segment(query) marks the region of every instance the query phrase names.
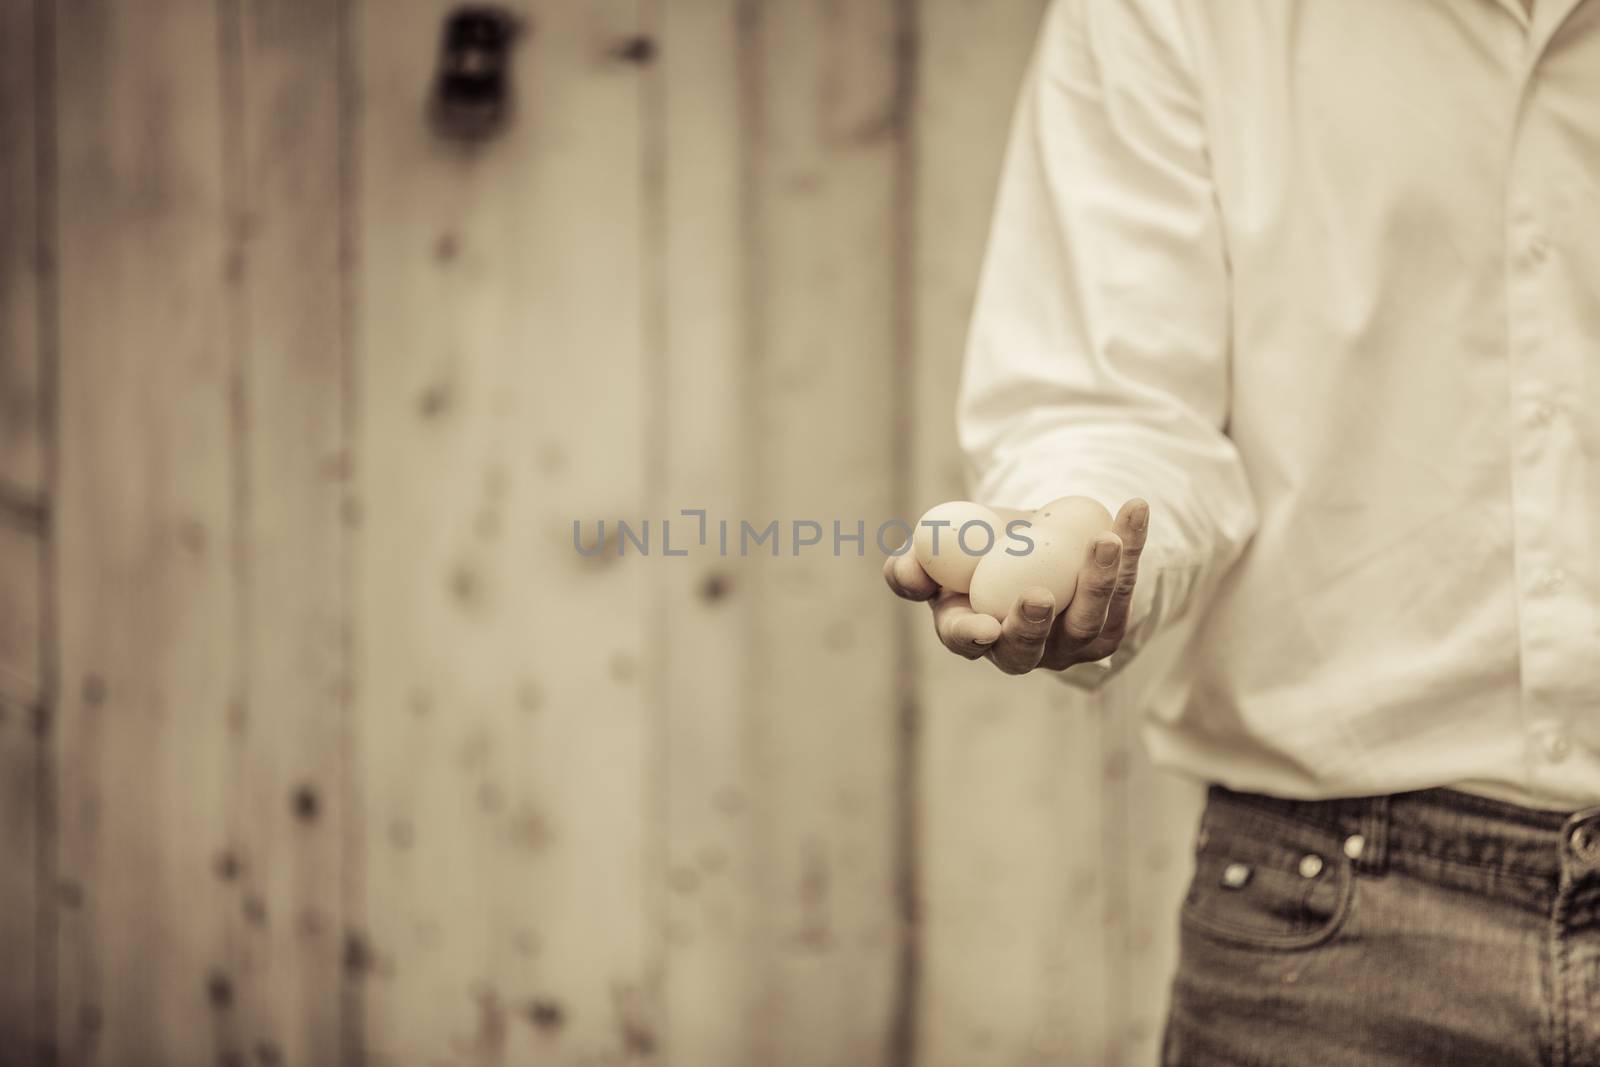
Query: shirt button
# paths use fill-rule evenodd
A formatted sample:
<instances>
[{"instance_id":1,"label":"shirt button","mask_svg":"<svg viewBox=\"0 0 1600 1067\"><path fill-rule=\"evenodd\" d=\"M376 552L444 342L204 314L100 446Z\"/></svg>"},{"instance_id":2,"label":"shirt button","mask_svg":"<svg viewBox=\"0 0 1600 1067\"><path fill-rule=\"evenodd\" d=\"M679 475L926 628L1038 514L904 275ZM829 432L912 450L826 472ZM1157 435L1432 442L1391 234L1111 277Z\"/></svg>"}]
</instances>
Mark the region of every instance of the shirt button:
<instances>
[{"instance_id":1,"label":"shirt button","mask_svg":"<svg viewBox=\"0 0 1600 1067\"><path fill-rule=\"evenodd\" d=\"M1303 856L1299 864L1299 873L1303 878L1310 879L1317 877L1323 869L1323 860L1315 854L1308 854Z\"/></svg>"},{"instance_id":2,"label":"shirt button","mask_svg":"<svg viewBox=\"0 0 1600 1067\"><path fill-rule=\"evenodd\" d=\"M1365 843L1363 835L1355 834L1346 838L1343 845L1343 852L1350 860L1358 860L1364 851Z\"/></svg>"},{"instance_id":3,"label":"shirt button","mask_svg":"<svg viewBox=\"0 0 1600 1067\"><path fill-rule=\"evenodd\" d=\"M1533 411L1533 419L1535 424L1541 426L1547 425L1552 419L1554 415L1554 409L1552 405L1547 402L1539 402L1535 407Z\"/></svg>"},{"instance_id":4,"label":"shirt button","mask_svg":"<svg viewBox=\"0 0 1600 1067\"><path fill-rule=\"evenodd\" d=\"M1540 264L1547 258L1549 250L1548 242L1541 236L1534 236L1528 242L1526 251L1529 261L1535 264Z\"/></svg>"},{"instance_id":5,"label":"shirt button","mask_svg":"<svg viewBox=\"0 0 1600 1067\"><path fill-rule=\"evenodd\" d=\"M1241 863L1231 863L1224 868L1221 881L1223 886L1232 889L1239 889L1244 887L1250 879L1252 872L1250 867Z\"/></svg>"},{"instance_id":6,"label":"shirt button","mask_svg":"<svg viewBox=\"0 0 1600 1067\"><path fill-rule=\"evenodd\" d=\"M1551 762L1560 762L1567 758L1571 751L1571 740L1566 734L1555 734L1546 741L1545 748L1547 756Z\"/></svg>"}]
</instances>

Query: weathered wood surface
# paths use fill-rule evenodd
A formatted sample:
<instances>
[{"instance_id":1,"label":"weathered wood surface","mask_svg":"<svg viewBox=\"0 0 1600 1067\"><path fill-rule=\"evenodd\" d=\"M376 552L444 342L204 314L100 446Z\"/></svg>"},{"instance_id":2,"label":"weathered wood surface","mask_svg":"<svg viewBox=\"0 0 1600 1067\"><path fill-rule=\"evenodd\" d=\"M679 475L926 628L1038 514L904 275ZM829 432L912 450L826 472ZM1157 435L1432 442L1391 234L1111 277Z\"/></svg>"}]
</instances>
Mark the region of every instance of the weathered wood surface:
<instances>
[{"instance_id":1,"label":"weathered wood surface","mask_svg":"<svg viewBox=\"0 0 1600 1067\"><path fill-rule=\"evenodd\" d=\"M156 0L0 7L0 220L18 237L0 249L0 487L9 506L0 524L0 851L0 973L0 1065L53 1043L61 1063L868 1065L1153 1062L1195 794L1148 771L1116 692L1092 701L1048 678L1017 680L941 653L922 610L882 591L873 530L961 491L950 409L1008 116L1044 1L523 0L513 64L514 110L500 137L476 145L443 139L427 120L445 0ZM781 530L780 557L696 546L683 508ZM616 554L616 520L653 522L652 555ZM613 528L609 556L575 553L572 520ZM794 556L787 539L810 519L823 542ZM670 517L683 558L664 558L660 520ZM868 540L833 552L833 520Z\"/></svg>"},{"instance_id":2,"label":"weathered wood surface","mask_svg":"<svg viewBox=\"0 0 1600 1067\"><path fill-rule=\"evenodd\" d=\"M50 861L45 851L49 826L45 649L42 628L46 537L48 532L44 336L49 283L41 268L41 171L49 150L41 153L40 113L48 108L48 96L38 92L43 76L36 52L38 14L33 3L0 4L0 285L0 1067L30 1063L44 1035L39 1030L48 966L50 908L39 892Z\"/></svg>"},{"instance_id":3,"label":"weathered wood surface","mask_svg":"<svg viewBox=\"0 0 1600 1067\"><path fill-rule=\"evenodd\" d=\"M56 534L61 690L57 780L60 942L55 1034L65 1063L172 1064L250 1058L301 1063L340 1063L343 887L344 536L341 509L345 471L340 225L341 37L324 4L64 4L55 24L59 119L60 468Z\"/></svg>"},{"instance_id":4,"label":"weathered wood surface","mask_svg":"<svg viewBox=\"0 0 1600 1067\"><path fill-rule=\"evenodd\" d=\"M756 470L746 508L753 522L777 519L786 538L801 519L821 523L825 548L786 558L753 558L749 595L756 606L748 668L754 684L746 709L756 792L749 798L757 850L754 895L762 904L749 1009L762 1017L758 1061L777 1066L877 1062L892 1055L900 977L896 801L905 753L899 737L898 608L880 586L880 558L844 543L834 558L832 520L852 534L859 518L870 533L895 504L897 312L903 99L897 69L899 13L895 4L808 1L751 6L742 43L750 158L748 249L752 426L745 444Z\"/></svg>"},{"instance_id":5,"label":"weathered wood surface","mask_svg":"<svg viewBox=\"0 0 1600 1067\"><path fill-rule=\"evenodd\" d=\"M646 1061L657 1048L660 967L651 786L655 732L647 558L581 558L572 547L572 522L643 516L648 376L642 339L641 91L637 66L616 52L640 32L633 2L520 4L515 118L497 140L480 145L443 142L424 121L442 18L453 5L437 0L361 4L360 281L357 757L361 765L366 1047L370 1063Z\"/></svg>"},{"instance_id":6,"label":"weathered wood surface","mask_svg":"<svg viewBox=\"0 0 1600 1067\"><path fill-rule=\"evenodd\" d=\"M239 705L239 599L232 457L234 362L229 340L226 212L218 16L214 5L79 3L57 7L54 64L58 75L59 497L55 502L61 692L58 739L59 985L55 1024L61 1058L68 1063L164 1064L208 1062L234 1040L235 975L229 963L238 914L215 885L214 864L229 839L230 771L239 735L229 710Z\"/></svg>"},{"instance_id":7,"label":"weathered wood surface","mask_svg":"<svg viewBox=\"0 0 1600 1067\"><path fill-rule=\"evenodd\" d=\"M229 918L229 962L235 987L232 1041L223 1053L299 1065L340 1065L356 1020L348 1018L344 961L350 905L347 866L360 860L343 839L349 793L346 494L349 486L348 381L352 367L346 310L346 159L341 137L347 105L346 26L323 0L283 0L262 4L240 1L221 5L222 100L227 113L222 133L227 219L228 345L235 370L230 400L238 671L225 804L228 844L217 871Z\"/></svg>"},{"instance_id":8,"label":"weathered wood surface","mask_svg":"<svg viewBox=\"0 0 1600 1067\"><path fill-rule=\"evenodd\" d=\"M763 1022L745 1006L772 947L754 940L770 929L772 903L759 895L766 859L751 803L762 789L751 713L761 682L746 668L756 604L748 560L718 552L717 522L745 514L759 472L744 444L759 426L751 411L755 367L746 357L757 311L749 302L746 178L756 150L748 117L754 106L745 81L754 73L742 50L741 0L677 0L655 6L651 31L660 55L648 74L646 197L655 222L647 265L652 290L649 342L658 402L651 424L659 439L649 513L673 517L685 509L704 509L709 526L703 547L694 515L674 519L675 542L690 553L686 558L660 561L654 572L659 608L660 743L656 753L664 891L661 907L668 960L662 1002L667 1062L723 1067L760 1062Z\"/></svg>"}]
</instances>

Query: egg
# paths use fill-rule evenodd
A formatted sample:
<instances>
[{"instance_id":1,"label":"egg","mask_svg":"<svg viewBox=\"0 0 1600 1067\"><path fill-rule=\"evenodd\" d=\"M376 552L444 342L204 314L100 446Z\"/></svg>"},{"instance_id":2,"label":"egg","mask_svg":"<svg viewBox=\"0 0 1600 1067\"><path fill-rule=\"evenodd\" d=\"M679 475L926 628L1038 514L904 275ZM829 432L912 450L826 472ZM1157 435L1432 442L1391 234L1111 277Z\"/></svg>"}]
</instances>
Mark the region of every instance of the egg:
<instances>
[{"instance_id":1,"label":"egg","mask_svg":"<svg viewBox=\"0 0 1600 1067\"><path fill-rule=\"evenodd\" d=\"M913 535L913 549L924 570L941 586L961 592L968 592L976 568L994 546L1004 542L1003 522L992 509L969 501L953 501L938 505L926 512L919 521Z\"/></svg>"},{"instance_id":2,"label":"egg","mask_svg":"<svg viewBox=\"0 0 1600 1067\"><path fill-rule=\"evenodd\" d=\"M1028 516L1029 527L1017 529L1017 537L1007 537L1003 529L995 547L976 566L968 589L974 610L1003 621L1023 591L1039 586L1051 592L1057 614L1067 605L1076 590L1077 577L1093 539L1113 527L1113 518L1100 503L1084 497L1067 497L1050 502Z\"/></svg>"}]
</instances>

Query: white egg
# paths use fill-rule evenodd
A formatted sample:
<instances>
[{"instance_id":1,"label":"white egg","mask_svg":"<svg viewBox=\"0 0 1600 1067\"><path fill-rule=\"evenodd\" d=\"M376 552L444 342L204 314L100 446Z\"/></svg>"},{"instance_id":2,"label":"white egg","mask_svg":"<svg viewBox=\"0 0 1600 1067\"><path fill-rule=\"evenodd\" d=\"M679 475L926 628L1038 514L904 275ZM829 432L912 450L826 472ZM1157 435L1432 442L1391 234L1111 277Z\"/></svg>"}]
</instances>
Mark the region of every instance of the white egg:
<instances>
[{"instance_id":1,"label":"white egg","mask_svg":"<svg viewBox=\"0 0 1600 1067\"><path fill-rule=\"evenodd\" d=\"M1050 590L1057 614L1066 607L1075 592L1078 573L1086 560L1089 546L1097 535L1113 527L1112 517L1101 504L1084 497L1067 497L1050 502L1030 515L1028 528L1015 530L1015 537L1003 533L995 548L976 566L969 588L973 609L1003 621L1022 592L1038 586Z\"/></svg>"},{"instance_id":2,"label":"white egg","mask_svg":"<svg viewBox=\"0 0 1600 1067\"><path fill-rule=\"evenodd\" d=\"M969 589L974 571L987 553L1004 540L1003 523L994 511L982 505L967 501L953 501L937 505L922 516L914 532L913 545L917 559L928 574L943 587L966 593Z\"/></svg>"}]
</instances>

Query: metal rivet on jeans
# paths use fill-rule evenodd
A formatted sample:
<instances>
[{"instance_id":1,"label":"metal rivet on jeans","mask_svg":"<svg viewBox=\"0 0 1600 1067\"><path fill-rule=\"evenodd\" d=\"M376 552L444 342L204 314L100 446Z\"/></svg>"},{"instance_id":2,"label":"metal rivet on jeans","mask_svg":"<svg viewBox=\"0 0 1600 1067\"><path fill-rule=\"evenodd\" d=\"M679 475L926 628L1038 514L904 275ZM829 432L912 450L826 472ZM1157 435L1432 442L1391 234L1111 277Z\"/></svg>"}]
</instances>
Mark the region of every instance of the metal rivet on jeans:
<instances>
[{"instance_id":1,"label":"metal rivet on jeans","mask_svg":"<svg viewBox=\"0 0 1600 1067\"><path fill-rule=\"evenodd\" d=\"M1222 873L1221 881L1223 886L1232 889L1239 889L1244 887L1250 879L1252 872L1250 867L1241 863L1231 863L1225 867Z\"/></svg>"},{"instance_id":2,"label":"metal rivet on jeans","mask_svg":"<svg viewBox=\"0 0 1600 1067\"><path fill-rule=\"evenodd\" d=\"M1299 863L1299 872L1302 877L1309 879L1317 877L1323 871L1323 860L1315 854L1306 854Z\"/></svg>"},{"instance_id":3,"label":"metal rivet on jeans","mask_svg":"<svg viewBox=\"0 0 1600 1067\"><path fill-rule=\"evenodd\" d=\"M1365 842L1363 835L1355 834L1346 838L1343 845L1343 852L1349 859L1359 860L1364 850Z\"/></svg>"}]
</instances>

